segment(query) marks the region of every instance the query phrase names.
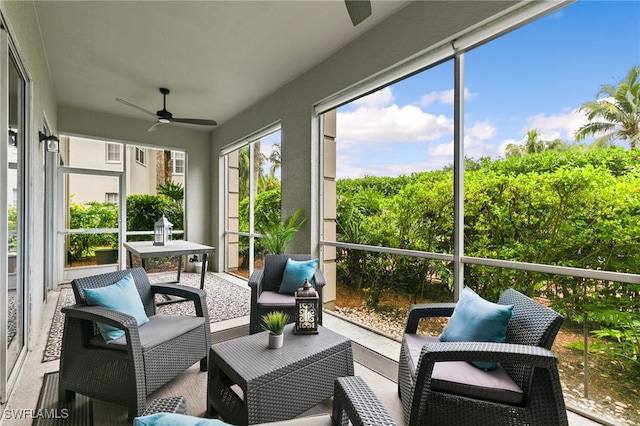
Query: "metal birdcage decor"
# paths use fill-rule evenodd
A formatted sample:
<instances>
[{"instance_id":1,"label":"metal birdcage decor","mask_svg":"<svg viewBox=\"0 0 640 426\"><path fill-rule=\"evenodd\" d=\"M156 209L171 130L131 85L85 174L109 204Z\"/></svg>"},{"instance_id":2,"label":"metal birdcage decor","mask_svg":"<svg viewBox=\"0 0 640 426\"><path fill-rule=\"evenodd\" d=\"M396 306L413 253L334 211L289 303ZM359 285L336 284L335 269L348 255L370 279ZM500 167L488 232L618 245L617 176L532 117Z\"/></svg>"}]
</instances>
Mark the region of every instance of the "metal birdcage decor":
<instances>
[{"instance_id":1,"label":"metal birdcage decor","mask_svg":"<svg viewBox=\"0 0 640 426\"><path fill-rule=\"evenodd\" d=\"M294 334L318 334L318 320L319 298L317 292L306 278L302 287L298 289L295 293L296 315L295 322Z\"/></svg>"},{"instance_id":2,"label":"metal birdcage decor","mask_svg":"<svg viewBox=\"0 0 640 426\"><path fill-rule=\"evenodd\" d=\"M172 239L172 230L173 224L167 220L167 219L164 215L155 223L154 230L154 240L153 245L158 246L162 246L166 245L170 243Z\"/></svg>"}]
</instances>

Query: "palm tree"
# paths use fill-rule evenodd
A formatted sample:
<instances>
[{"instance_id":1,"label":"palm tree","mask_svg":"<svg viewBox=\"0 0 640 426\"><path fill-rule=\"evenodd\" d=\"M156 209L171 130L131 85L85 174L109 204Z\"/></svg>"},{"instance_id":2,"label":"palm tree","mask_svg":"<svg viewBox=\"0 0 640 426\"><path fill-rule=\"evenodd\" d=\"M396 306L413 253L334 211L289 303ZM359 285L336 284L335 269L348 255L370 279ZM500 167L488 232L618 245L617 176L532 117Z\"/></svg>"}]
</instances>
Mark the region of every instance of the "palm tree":
<instances>
[{"instance_id":1,"label":"palm tree","mask_svg":"<svg viewBox=\"0 0 640 426\"><path fill-rule=\"evenodd\" d=\"M545 150L545 143L540 139L540 135L536 129L528 131L524 144L525 153L529 154L540 153Z\"/></svg>"},{"instance_id":2,"label":"palm tree","mask_svg":"<svg viewBox=\"0 0 640 426\"><path fill-rule=\"evenodd\" d=\"M261 169L264 159L264 155L260 153L260 140L253 142L253 164L250 166L250 146L248 145L239 149L239 198L241 200L249 196L249 186L250 167L253 167L253 187L254 197L259 191L259 181L261 174Z\"/></svg>"},{"instance_id":3,"label":"palm tree","mask_svg":"<svg viewBox=\"0 0 640 426\"><path fill-rule=\"evenodd\" d=\"M634 66L629 71L625 79L617 86L603 85L597 94L596 98L603 94L608 97L583 104L578 110L587 114L588 123L579 128L575 136L577 142L587 137L602 134L596 141L599 145L611 145L616 140L628 140L630 149L635 149L640 141L640 66Z\"/></svg>"},{"instance_id":4,"label":"palm tree","mask_svg":"<svg viewBox=\"0 0 640 426\"><path fill-rule=\"evenodd\" d=\"M274 178L276 170L281 167L281 147L280 143L274 143L272 150L268 158L268 160L272 163L270 169L269 176Z\"/></svg>"},{"instance_id":5,"label":"palm tree","mask_svg":"<svg viewBox=\"0 0 640 426\"><path fill-rule=\"evenodd\" d=\"M524 157L531 154L541 153L545 151L556 151L560 152L565 151L569 148L566 143L560 139L556 139L549 141L544 141L540 139L539 132L535 129L534 129L527 132L527 136L525 140L522 144L508 144L505 150L505 158Z\"/></svg>"}]
</instances>

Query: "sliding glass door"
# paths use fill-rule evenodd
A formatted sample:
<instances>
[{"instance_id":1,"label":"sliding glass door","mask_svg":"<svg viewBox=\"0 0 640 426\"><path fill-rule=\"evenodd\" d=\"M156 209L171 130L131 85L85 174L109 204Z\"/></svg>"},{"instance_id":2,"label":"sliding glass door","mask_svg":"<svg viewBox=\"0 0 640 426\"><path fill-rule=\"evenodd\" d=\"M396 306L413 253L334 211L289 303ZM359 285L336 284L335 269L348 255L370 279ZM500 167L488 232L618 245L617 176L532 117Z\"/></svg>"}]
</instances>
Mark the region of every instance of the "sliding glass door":
<instances>
[{"instance_id":1,"label":"sliding glass door","mask_svg":"<svg viewBox=\"0 0 640 426\"><path fill-rule=\"evenodd\" d=\"M0 104L7 109L0 107L0 129L2 133L0 149L0 181L2 198L0 202L0 258L2 262L0 273L1 292L0 297L0 314L2 326L0 344L0 402L6 401L9 391L16 379L20 364L24 358L26 351L26 314L27 304L25 284L26 259L25 228L25 163L27 139L25 135L26 125L26 79L19 62L11 49L7 34L0 29Z\"/></svg>"}]
</instances>

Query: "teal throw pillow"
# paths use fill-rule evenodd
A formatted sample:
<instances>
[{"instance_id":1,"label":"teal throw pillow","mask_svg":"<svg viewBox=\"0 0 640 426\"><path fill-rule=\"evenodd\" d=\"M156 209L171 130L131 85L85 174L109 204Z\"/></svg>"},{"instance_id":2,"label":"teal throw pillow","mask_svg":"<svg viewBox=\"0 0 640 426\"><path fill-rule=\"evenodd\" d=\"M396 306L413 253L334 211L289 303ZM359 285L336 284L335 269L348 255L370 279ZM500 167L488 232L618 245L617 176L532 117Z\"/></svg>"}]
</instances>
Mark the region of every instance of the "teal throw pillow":
<instances>
[{"instance_id":1,"label":"teal throw pillow","mask_svg":"<svg viewBox=\"0 0 640 426\"><path fill-rule=\"evenodd\" d=\"M315 259L307 261L296 261L289 258L287 261L283 275L283 278L279 288L279 293L284 294L289 294L293 295L303 284L306 278L311 283L315 272L319 264L319 260Z\"/></svg>"},{"instance_id":2,"label":"teal throw pillow","mask_svg":"<svg viewBox=\"0 0 640 426\"><path fill-rule=\"evenodd\" d=\"M213 419L201 418L187 415L172 413L165 413L163 412L134 418L134 426L220 426L229 425L229 424L217 419Z\"/></svg>"},{"instance_id":3,"label":"teal throw pillow","mask_svg":"<svg viewBox=\"0 0 640 426\"><path fill-rule=\"evenodd\" d=\"M96 305L133 316L136 320L138 326L147 323L149 320L146 314L132 275L129 272L124 278L113 284L105 287L89 289L84 289L85 296L89 305ZM112 326L98 322L98 326L105 341L108 344L124 335L124 331Z\"/></svg>"},{"instance_id":4,"label":"teal throw pillow","mask_svg":"<svg viewBox=\"0 0 640 426\"><path fill-rule=\"evenodd\" d=\"M505 341L507 325L512 316L513 306L493 303L485 300L475 293L472 289L465 287L448 323L440 337L440 341L447 342L496 342L501 343ZM492 370L496 368L496 362L473 362L474 365L485 370Z\"/></svg>"}]
</instances>

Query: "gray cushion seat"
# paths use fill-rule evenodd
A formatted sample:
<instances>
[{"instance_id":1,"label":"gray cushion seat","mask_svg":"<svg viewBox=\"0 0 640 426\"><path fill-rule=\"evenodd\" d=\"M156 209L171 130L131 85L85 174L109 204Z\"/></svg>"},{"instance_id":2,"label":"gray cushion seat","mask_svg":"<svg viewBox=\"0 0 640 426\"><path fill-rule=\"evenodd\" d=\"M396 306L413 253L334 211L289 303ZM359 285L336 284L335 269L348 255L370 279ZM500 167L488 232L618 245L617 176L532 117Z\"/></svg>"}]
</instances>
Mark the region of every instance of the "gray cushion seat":
<instances>
[{"instance_id":1,"label":"gray cushion seat","mask_svg":"<svg viewBox=\"0 0 640 426\"><path fill-rule=\"evenodd\" d=\"M493 371L485 371L465 361L447 361L435 363L431 378L431 387L435 390L454 393L459 395L491 401L513 404L520 404L523 400L523 391L499 364ZM403 341L405 353L409 355L408 360L410 372L415 380L418 363L420 359L421 351L425 343L437 343L441 341L436 337L425 335L405 334Z\"/></svg>"},{"instance_id":2,"label":"gray cushion seat","mask_svg":"<svg viewBox=\"0 0 640 426\"><path fill-rule=\"evenodd\" d=\"M170 341L184 334L203 326L204 318L202 317L181 316L157 314L149 318L149 322L138 327L141 349L144 352L159 345ZM127 351L127 345L126 334L108 344L101 335L97 335L90 339L90 346L105 347Z\"/></svg>"},{"instance_id":3,"label":"gray cushion seat","mask_svg":"<svg viewBox=\"0 0 640 426\"><path fill-rule=\"evenodd\" d=\"M258 308L269 308L288 307L295 306L295 296L287 294L282 294L277 292L271 291L263 291L260 295L258 299Z\"/></svg>"}]
</instances>

